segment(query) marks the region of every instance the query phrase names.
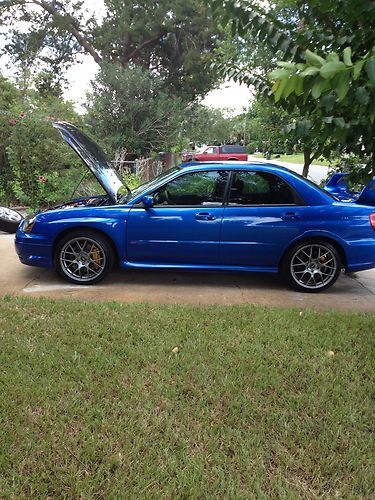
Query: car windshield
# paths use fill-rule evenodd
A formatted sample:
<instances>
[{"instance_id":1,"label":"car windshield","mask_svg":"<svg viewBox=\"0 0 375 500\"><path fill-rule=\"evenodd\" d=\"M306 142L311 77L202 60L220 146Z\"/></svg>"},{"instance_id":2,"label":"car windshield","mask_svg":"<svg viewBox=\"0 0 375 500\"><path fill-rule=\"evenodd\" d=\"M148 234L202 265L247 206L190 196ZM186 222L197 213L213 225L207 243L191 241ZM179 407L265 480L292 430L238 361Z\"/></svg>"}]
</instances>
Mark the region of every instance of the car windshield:
<instances>
[{"instance_id":1,"label":"car windshield","mask_svg":"<svg viewBox=\"0 0 375 500\"><path fill-rule=\"evenodd\" d=\"M126 193L120 198L119 203L126 203L132 200L136 197L141 193L156 185L163 179L168 177L175 172L181 168L179 167L173 167L164 171L160 174L150 181L145 182L140 185L134 189L130 192Z\"/></svg>"}]
</instances>

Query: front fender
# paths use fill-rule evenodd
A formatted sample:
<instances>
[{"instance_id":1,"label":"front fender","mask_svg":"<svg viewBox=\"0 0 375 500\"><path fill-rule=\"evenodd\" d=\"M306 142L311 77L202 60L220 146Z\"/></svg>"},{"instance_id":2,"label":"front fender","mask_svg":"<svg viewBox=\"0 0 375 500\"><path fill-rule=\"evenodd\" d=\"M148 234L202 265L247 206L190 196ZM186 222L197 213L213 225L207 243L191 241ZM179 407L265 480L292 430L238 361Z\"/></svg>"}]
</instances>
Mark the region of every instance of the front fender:
<instances>
[{"instance_id":1,"label":"front fender","mask_svg":"<svg viewBox=\"0 0 375 500\"><path fill-rule=\"evenodd\" d=\"M104 207L99 209L97 208L90 209L86 208L79 212L63 210L56 213L47 212L38 215L38 221L35 229L38 234L42 234L50 239L53 249L59 239L70 231L85 228L98 231L104 234L113 242L120 260L125 258L126 250L126 236L127 216L131 207L121 208L108 208Z\"/></svg>"}]
</instances>

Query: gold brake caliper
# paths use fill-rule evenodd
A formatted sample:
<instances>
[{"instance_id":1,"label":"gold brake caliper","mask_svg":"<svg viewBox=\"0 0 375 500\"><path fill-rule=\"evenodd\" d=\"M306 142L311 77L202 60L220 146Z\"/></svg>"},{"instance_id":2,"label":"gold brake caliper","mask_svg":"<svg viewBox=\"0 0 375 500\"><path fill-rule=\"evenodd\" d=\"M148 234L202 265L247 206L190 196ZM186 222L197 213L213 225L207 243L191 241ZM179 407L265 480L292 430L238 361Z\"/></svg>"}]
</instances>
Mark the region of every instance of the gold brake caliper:
<instances>
[{"instance_id":1,"label":"gold brake caliper","mask_svg":"<svg viewBox=\"0 0 375 500\"><path fill-rule=\"evenodd\" d=\"M323 255L319 258L319 260L321 264L325 264L327 260L327 253Z\"/></svg>"},{"instance_id":2,"label":"gold brake caliper","mask_svg":"<svg viewBox=\"0 0 375 500\"><path fill-rule=\"evenodd\" d=\"M94 265L93 265L95 272L100 266L100 253L99 249L95 246L94 246L91 252L91 257L94 262Z\"/></svg>"}]
</instances>

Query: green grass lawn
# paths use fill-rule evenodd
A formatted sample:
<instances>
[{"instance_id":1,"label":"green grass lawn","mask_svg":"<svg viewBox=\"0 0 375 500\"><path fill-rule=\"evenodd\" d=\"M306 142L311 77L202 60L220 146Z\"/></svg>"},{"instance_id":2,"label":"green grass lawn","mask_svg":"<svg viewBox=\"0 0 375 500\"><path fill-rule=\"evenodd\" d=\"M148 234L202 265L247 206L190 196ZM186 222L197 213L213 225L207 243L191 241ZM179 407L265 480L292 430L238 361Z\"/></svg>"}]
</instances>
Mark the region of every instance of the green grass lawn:
<instances>
[{"instance_id":1,"label":"green grass lawn","mask_svg":"<svg viewBox=\"0 0 375 500\"><path fill-rule=\"evenodd\" d=\"M303 164L304 162L303 153L299 153L301 154L285 155L280 155L280 157L276 159L274 154L271 158L272 159L279 161L297 164ZM329 162L327 160L321 159L317 159L313 161L313 164L317 165L328 166ZM250 155L253 156L257 158L264 158L264 154L260 153L257 153L257 154Z\"/></svg>"},{"instance_id":2,"label":"green grass lawn","mask_svg":"<svg viewBox=\"0 0 375 500\"><path fill-rule=\"evenodd\" d=\"M371 498L374 493L373 451L371 436L373 413L372 392L374 315L304 312L243 306L223 307L193 307L37 300L6 297L0 300L0 383L0 498L7 498L275 498Z\"/></svg>"}]
</instances>

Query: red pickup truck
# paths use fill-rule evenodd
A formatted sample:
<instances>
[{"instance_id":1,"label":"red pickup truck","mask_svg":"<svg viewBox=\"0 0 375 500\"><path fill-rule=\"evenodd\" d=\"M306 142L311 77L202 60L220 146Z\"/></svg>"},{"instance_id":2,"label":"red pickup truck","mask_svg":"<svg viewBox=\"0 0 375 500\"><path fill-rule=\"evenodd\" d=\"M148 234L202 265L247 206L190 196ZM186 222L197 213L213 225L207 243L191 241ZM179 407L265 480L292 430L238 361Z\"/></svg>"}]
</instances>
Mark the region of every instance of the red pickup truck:
<instances>
[{"instance_id":1,"label":"red pickup truck","mask_svg":"<svg viewBox=\"0 0 375 500\"><path fill-rule=\"evenodd\" d=\"M223 145L221 146L207 146L203 152L190 154L188 153L183 155L183 161L226 161L230 160L243 161L247 161L248 157L247 153L244 147L239 145Z\"/></svg>"}]
</instances>

